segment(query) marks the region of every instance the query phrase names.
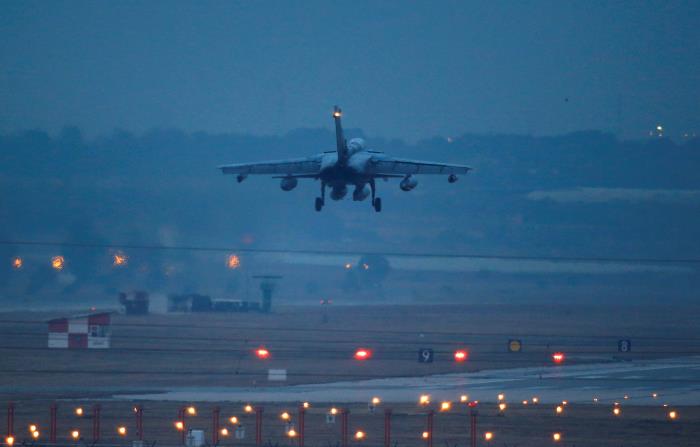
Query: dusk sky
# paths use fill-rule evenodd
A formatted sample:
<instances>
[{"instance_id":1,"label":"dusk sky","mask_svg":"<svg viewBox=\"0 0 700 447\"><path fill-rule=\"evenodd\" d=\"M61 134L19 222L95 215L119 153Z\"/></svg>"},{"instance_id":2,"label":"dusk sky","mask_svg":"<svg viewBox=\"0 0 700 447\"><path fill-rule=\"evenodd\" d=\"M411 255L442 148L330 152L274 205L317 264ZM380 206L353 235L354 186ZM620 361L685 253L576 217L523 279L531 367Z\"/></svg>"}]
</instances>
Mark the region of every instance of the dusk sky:
<instances>
[{"instance_id":1,"label":"dusk sky","mask_svg":"<svg viewBox=\"0 0 700 447\"><path fill-rule=\"evenodd\" d=\"M700 131L700 1L615 1L389 2L357 1L205 2L1 1L0 8L0 132L39 128L55 133L65 125L78 125L89 137L109 133L116 128L137 132L157 128L278 135L299 127L331 127L330 110L337 103L346 110L347 126L362 128L368 135L415 140L436 136L452 136L467 132L556 134L585 129L611 130L626 138L642 138L657 124L663 124L671 137Z\"/></svg>"}]
</instances>

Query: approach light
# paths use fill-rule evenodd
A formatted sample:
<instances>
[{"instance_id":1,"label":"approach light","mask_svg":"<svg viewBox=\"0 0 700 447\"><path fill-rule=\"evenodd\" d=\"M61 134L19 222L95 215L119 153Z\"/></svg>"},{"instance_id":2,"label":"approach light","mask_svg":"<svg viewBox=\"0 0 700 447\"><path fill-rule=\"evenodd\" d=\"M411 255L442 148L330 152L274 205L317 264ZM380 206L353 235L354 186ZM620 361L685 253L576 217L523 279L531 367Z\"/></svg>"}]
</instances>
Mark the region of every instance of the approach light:
<instances>
[{"instance_id":1,"label":"approach light","mask_svg":"<svg viewBox=\"0 0 700 447\"><path fill-rule=\"evenodd\" d=\"M497 399L498 397L498 401L503 401L505 399L505 395L503 393L499 393L501 394L498 394Z\"/></svg>"},{"instance_id":2,"label":"approach light","mask_svg":"<svg viewBox=\"0 0 700 447\"><path fill-rule=\"evenodd\" d=\"M617 406L613 408L613 413L615 416L619 416L621 413L621 409Z\"/></svg>"},{"instance_id":3,"label":"approach light","mask_svg":"<svg viewBox=\"0 0 700 447\"><path fill-rule=\"evenodd\" d=\"M310 403L305 401L304 403L303 401L302 407L306 409L310 408Z\"/></svg>"},{"instance_id":4,"label":"approach light","mask_svg":"<svg viewBox=\"0 0 700 447\"><path fill-rule=\"evenodd\" d=\"M556 414L562 414L564 410L563 406L559 405L558 405L555 410Z\"/></svg>"},{"instance_id":5,"label":"approach light","mask_svg":"<svg viewBox=\"0 0 700 447\"><path fill-rule=\"evenodd\" d=\"M281 419L286 421L290 419L290 414L286 411L282 413L281 412L280 417Z\"/></svg>"},{"instance_id":6,"label":"approach light","mask_svg":"<svg viewBox=\"0 0 700 447\"><path fill-rule=\"evenodd\" d=\"M12 259L12 267L15 269L21 269L23 265L23 259L20 257L16 257Z\"/></svg>"},{"instance_id":7,"label":"approach light","mask_svg":"<svg viewBox=\"0 0 700 447\"><path fill-rule=\"evenodd\" d=\"M347 271L348 270L352 268L352 264L350 263L345 263L344 267Z\"/></svg>"},{"instance_id":8,"label":"approach light","mask_svg":"<svg viewBox=\"0 0 700 447\"><path fill-rule=\"evenodd\" d=\"M360 430L358 430L355 434L354 436L356 440L363 440L366 436L365 432Z\"/></svg>"},{"instance_id":9,"label":"approach light","mask_svg":"<svg viewBox=\"0 0 700 447\"><path fill-rule=\"evenodd\" d=\"M533 396L535 397L532 397L532 403L535 404L539 403L539 398L537 396Z\"/></svg>"},{"instance_id":10,"label":"approach light","mask_svg":"<svg viewBox=\"0 0 700 447\"><path fill-rule=\"evenodd\" d=\"M379 405L381 403L381 399L378 397L373 397L371 400L372 405Z\"/></svg>"},{"instance_id":11,"label":"approach light","mask_svg":"<svg viewBox=\"0 0 700 447\"><path fill-rule=\"evenodd\" d=\"M445 412L449 411L450 410L452 405L451 402L447 401L442 401L440 407L440 411Z\"/></svg>"},{"instance_id":12,"label":"approach light","mask_svg":"<svg viewBox=\"0 0 700 447\"><path fill-rule=\"evenodd\" d=\"M658 397L658 393L655 392L651 394L652 398L656 399Z\"/></svg>"},{"instance_id":13,"label":"approach light","mask_svg":"<svg viewBox=\"0 0 700 447\"><path fill-rule=\"evenodd\" d=\"M522 403L524 406L528 405L529 402L527 400L523 400Z\"/></svg>"},{"instance_id":14,"label":"approach light","mask_svg":"<svg viewBox=\"0 0 700 447\"><path fill-rule=\"evenodd\" d=\"M552 354L552 358L553 362L559 364L564 362L565 358L565 354L561 352L554 352L556 353Z\"/></svg>"},{"instance_id":15,"label":"approach light","mask_svg":"<svg viewBox=\"0 0 700 447\"><path fill-rule=\"evenodd\" d=\"M117 429L117 431L120 436L124 436L127 434L127 430L125 426L119 426Z\"/></svg>"},{"instance_id":16,"label":"approach light","mask_svg":"<svg viewBox=\"0 0 700 447\"><path fill-rule=\"evenodd\" d=\"M79 407L75 408L74 412L76 416L83 416L84 412L84 411L82 407Z\"/></svg>"},{"instance_id":17,"label":"approach light","mask_svg":"<svg viewBox=\"0 0 700 447\"><path fill-rule=\"evenodd\" d=\"M460 402L464 403L468 402L469 396L467 395L461 395L460 398Z\"/></svg>"},{"instance_id":18,"label":"approach light","mask_svg":"<svg viewBox=\"0 0 700 447\"><path fill-rule=\"evenodd\" d=\"M593 400L594 403L598 403L599 399L598 397L594 397Z\"/></svg>"},{"instance_id":19,"label":"approach light","mask_svg":"<svg viewBox=\"0 0 700 447\"><path fill-rule=\"evenodd\" d=\"M237 255L233 254L232 254L228 256L226 264L228 269L234 270L240 267L240 259Z\"/></svg>"},{"instance_id":20,"label":"approach light","mask_svg":"<svg viewBox=\"0 0 700 447\"><path fill-rule=\"evenodd\" d=\"M220 434L223 436L228 436L229 434L229 430L225 427L220 430Z\"/></svg>"},{"instance_id":21,"label":"approach light","mask_svg":"<svg viewBox=\"0 0 700 447\"><path fill-rule=\"evenodd\" d=\"M182 421L177 421L174 423L176 430L180 431L184 430L184 422Z\"/></svg>"},{"instance_id":22,"label":"approach light","mask_svg":"<svg viewBox=\"0 0 700 447\"><path fill-rule=\"evenodd\" d=\"M490 441L492 440L494 435L493 434L492 432L487 432L484 434L484 438L486 441Z\"/></svg>"},{"instance_id":23,"label":"approach light","mask_svg":"<svg viewBox=\"0 0 700 447\"><path fill-rule=\"evenodd\" d=\"M507 406L507 404L503 402L500 402L498 406L500 412L504 412L506 410Z\"/></svg>"},{"instance_id":24,"label":"approach light","mask_svg":"<svg viewBox=\"0 0 700 447\"><path fill-rule=\"evenodd\" d=\"M563 400L562 403L563 406L567 406L568 405L568 401L567 400Z\"/></svg>"},{"instance_id":25,"label":"approach light","mask_svg":"<svg viewBox=\"0 0 700 447\"><path fill-rule=\"evenodd\" d=\"M467 360L468 356L467 350L463 350L459 349L461 350L456 350L454 353L454 358L456 362L463 362Z\"/></svg>"},{"instance_id":26,"label":"approach light","mask_svg":"<svg viewBox=\"0 0 700 447\"><path fill-rule=\"evenodd\" d=\"M244 412L248 413L252 413L254 410L252 406L253 405L248 404L244 406Z\"/></svg>"},{"instance_id":27,"label":"approach light","mask_svg":"<svg viewBox=\"0 0 700 447\"><path fill-rule=\"evenodd\" d=\"M555 432L554 434L553 432L552 438L554 442L559 442L561 439L562 438L561 433Z\"/></svg>"},{"instance_id":28,"label":"approach light","mask_svg":"<svg viewBox=\"0 0 700 447\"><path fill-rule=\"evenodd\" d=\"M196 408L193 406L188 406L186 410L189 415L194 416L197 414Z\"/></svg>"},{"instance_id":29,"label":"approach light","mask_svg":"<svg viewBox=\"0 0 700 447\"><path fill-rule=\"evenodd\" d=\"M270 353L268 349L264 347L259 347L255 352L255 354L259 359L264 360L269 358L270 357Z\"/></svg>"},{"instance_id":30,"label":"approach light","mask_svg":"<svg viewBox=\"0 0 700 447\"><path fill-rule=\"evenodd\" d=\"M430 437L430 433L428 431L424 431L423 433L422 431L422 438L424 439L428 439Z\"/></svg>"},{"instance_id":31,"label":"approach light","mask_svg":"<svg viewBox=\"0 0 700 447\"><path fill-rule=\"evenodd\" d=\"M421 395L419 399L419 404L422 405L429 405L430 403L430 396L426 394L422 395Z\"/></svg>"},{"instance_id":32,"label":"approach light","mask_svg":"<svg viewBox=\"0 0 700 447\"><path fill-rule=\"evenodd\" d=\"M364 348L358 348L355 352L353 357L357 360L362 360L360 361L366 360L370 358L372 354L372 351L368 349Z\"/></svg>"},{"instance_id":33,"label":"approach light","mask_svg":"<svg viewBox=\"0 0 700 447\"><path fill-rule=\"evenodd\" d=\"M232 416L229 418L229 422L233 425L234 425L238 424L238 418L236 416Z\"/></svg>"},{"instance_id":34,"label":"approach light","mask_svg":"<svg viewBox=\"0 0 700 447\"><path fill-rule=\"evenodd\" d=\"M297 433L295 429L294 428L290 428L287 432L287 436L291 438L293 438L297 436Z\"/></svg>"},{"instance_id":35,"label":"approach light","mask_svg":"<svg viewBox=\"0 0 700 447\"><path fill-rule=\"evenodd\" d=\"M61 270L64 268L65 264L65 260L63 256L54 256L51 260L51 265L53 269L57 270Z\"/></svg>"},{"instance_id":36,"label":"approach light","mask_svg":"<svg viewBox=\"0 0 700 447\"><path fill-rule=\"evenodd\" d=\"M76 440L79 439L80 435L80 432L77 430L73 430L71 433L71 437Z\"/></svg>"},{"instance_id":37,"label":"approach light","mask_svg":"<svg viewBox=\"0 0 700 447\"><path fill-rule=\"evenodd\" d=\"M38 428L36 424L32 424L27 428L29 428L29 432L32 433L36 431L37 431Z\"/></svg>"},{"instance_id":38,"label":"approach light","mask_svg":"<svg viewBox=\"0 0 700 447\"><path fill-rule=\"evenodd\" d=\"M338 409L336 407L332 407L329 412L332 415L336 415L338 413Z\"/></svg>"},{"instance_id":39,"label":"approach light","mask_svg":"<svg viewBox=\"0 0 700 447\"><path fill-rule=\"evenodd\" d=\"M11 447L12 446L14 445L15 439L13 436L7 436L5 439L6 444Z\"/></svg>"},{"instance_id":40,"label":"approach light","mask_svg":"<svg viewBox=\"0 0 700 447\"><path fill-rule=\"evenodd\" d=\"M127 264L128 260L128 258L124 253L118 252L113 255L113 265L116 266L123 266Z\"/></svg>"},{"instance_id":41,"label":"approach light","mask_svg":"<svg viewBox=\"0 0 700 447\"><path fill-rule=\"evenodd\" d=\"M37 430L36 430L31 433L31 434L34 439L38 439L40 435L40 432Z\"/></svg>"},{"instance_id":42,"label":"approach light","mask_svg":"<svg viewBox=\"0 0 700 447\"><path fill-rule=\"evenodd\" d=\"M669 419L674 420L678 418L678 414L676 410L670 410L668 414Z\"/></svg>"}]
</instances>

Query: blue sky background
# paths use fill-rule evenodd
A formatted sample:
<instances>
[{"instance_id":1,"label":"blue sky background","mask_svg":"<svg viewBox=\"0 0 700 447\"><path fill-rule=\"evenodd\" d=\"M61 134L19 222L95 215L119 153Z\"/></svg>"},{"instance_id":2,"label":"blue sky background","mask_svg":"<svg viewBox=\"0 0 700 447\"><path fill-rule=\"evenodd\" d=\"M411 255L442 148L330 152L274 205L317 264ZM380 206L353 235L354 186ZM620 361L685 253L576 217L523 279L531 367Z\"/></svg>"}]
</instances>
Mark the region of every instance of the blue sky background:
<instances>
[{"instance_id":1,"label":"blue sky background","mask_svg":"<svg viewBox=\"0 0 700 447\"><path fill-rule=\"evenodd\" d=\"M89 137L120 128L135 132L156 128L280 135L298 127L330 127L329 112L335 102L345 107L350 126L361 127L369 135L415 141L421 138L476 132L558 134L581 129L611 130L626 138L641 138L660 122L673 137L700 130L700 3L676 1L613 2L577 1L415 2L334 1L266 2L1 1L0 10L0 132L39 128L55 132L67 124L79 126Z\"/></svg>"}]
</instances>

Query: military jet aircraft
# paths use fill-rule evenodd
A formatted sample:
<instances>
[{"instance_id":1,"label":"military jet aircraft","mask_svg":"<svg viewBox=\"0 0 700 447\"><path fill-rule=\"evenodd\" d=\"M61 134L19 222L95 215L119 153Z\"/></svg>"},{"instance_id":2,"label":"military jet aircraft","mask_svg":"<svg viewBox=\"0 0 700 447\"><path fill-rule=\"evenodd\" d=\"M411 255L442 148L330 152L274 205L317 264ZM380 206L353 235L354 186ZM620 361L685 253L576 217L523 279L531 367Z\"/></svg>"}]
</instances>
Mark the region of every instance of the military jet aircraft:
<instances>
[{"instance_id":1,"label":"military jet aircraft","mask_svg":"<svg viewBox=\"0 0 700 447\"><path fill-rule=\"evenodd\" d=\"M315 199L315 210L320 212L325 204L326 187L330 188L330 196L333 201L341 200L346 196L349 186L354 187L352 195L354 201L362 201L371 195L371 203L376 213L382 210L382 199L376 196L376 179L402 178L398 186L404 191L409 191L415 188L418 183L415 174L445 174L449 183L455 183L458 179L457 174L466 174L472 168L462 165L437 163L389 157L382 152L368 149L364 140L360 138L354 138L348 141L344 137L341 119L343 111L336 105L332 115L335 121L336 141L336 150L324 152L311 157L260 162L223 165L218 168L225 174L235 174L238 182L242 182L250 175L270 175L280 179L280 188L285 191L290 191L296 187L299 179L311 179L320 180L321 191L320 196Z\"/></svg>"}]
</instances>

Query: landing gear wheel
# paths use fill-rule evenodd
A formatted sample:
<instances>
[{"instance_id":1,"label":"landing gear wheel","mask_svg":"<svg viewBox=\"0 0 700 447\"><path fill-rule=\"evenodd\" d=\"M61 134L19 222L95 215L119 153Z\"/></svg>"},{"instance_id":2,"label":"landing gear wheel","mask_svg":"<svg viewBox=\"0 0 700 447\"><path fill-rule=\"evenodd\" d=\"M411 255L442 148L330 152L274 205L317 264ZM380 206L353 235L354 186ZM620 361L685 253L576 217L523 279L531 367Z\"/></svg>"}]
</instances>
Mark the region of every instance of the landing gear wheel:
<instances>
[{"instance_id":1,"label":"landing gear wheel","mask_svg":"<svg viewBox=\"0 0 700 447\"><path fill-rule=\"evenodd\" d=\"M376 212L381 212L382 209L382 205L381 198L377 197L378 198L375 198L373 202L373 206Z\"/></svg>"},{"instance_id":2,"label":"landing gear wheel","mask_svg":"<svg viewBox=\"0 0 700 447\"><path fill-rule=\"evenodd\" d=\"M322 198L318 197L315 200L315 209L317 212L322 210L324 204L324 200Z\"/></svg>"}]
</instances>

